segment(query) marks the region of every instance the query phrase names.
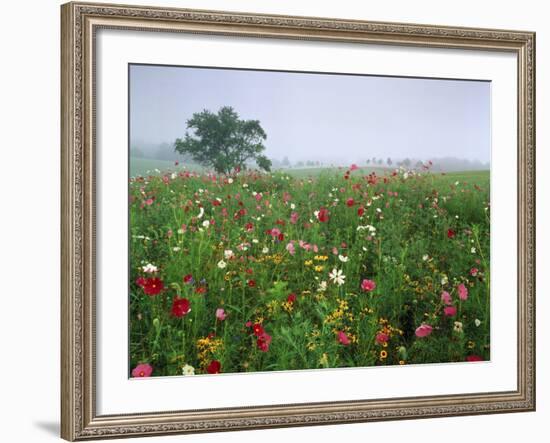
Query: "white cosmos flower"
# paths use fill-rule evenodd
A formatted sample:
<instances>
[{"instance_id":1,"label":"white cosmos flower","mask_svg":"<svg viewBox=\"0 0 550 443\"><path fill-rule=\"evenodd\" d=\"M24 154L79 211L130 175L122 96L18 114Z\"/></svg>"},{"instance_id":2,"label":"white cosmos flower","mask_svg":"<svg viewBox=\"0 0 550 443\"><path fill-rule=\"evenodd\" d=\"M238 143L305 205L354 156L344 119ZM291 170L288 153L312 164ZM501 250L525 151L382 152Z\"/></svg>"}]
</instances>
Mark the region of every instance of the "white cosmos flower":
<instances>
[{"instance_id":1,"label":"white cosmos flower","mask_svg":"<svg viewBox=\"0 0 550 443\"><path fill-rule=\"evenodd\" d=\"M234 256L234 252L231 250L225 250L224 253L224 258L228 260L229 259L230 259Z\"/></svg>"},{"instance_id":2,"label":"white cosmos flower","mask_svg":"<svg viewBox=\"0 0 550 443\"><path fill-rule=\"evenodd\" d=\"M448 282L448 277L444 275L441 279L441 283L442 285L446 285Z\"/></svg>"},{"instance_id":3,"label":"white cosmos flower","mask_svg":"<svg viewBox=\"0 0 550 443\"><path fill-rule=\"evenodd\" d=\"M338 285L339 286L343 285L345 282L345 275L343 275L343 271L338 269L334 268L330 274L329 272L329 278L333 283Z\"/></svg>"},{"instance_id":4,"label":"white cosmos flower","mask_svg":"<svg viewBox=\"0 0 550 443\"><path fill-rule=\"evenodd\" d=\"M158 268L154 265L150 263L148 263L148 264L142 267L143 272L150 273L154 273L158 271Z\"/></svg>"},{"instance_id":5,"label":"white cosmos flower","mask_svg":"<svg viewBox=\"0 0 550 443\"><path fill-rule=\"evenodd\" d=\"M349 258L348 256L339 255L338 257L340 261L344 263L348 262Z\"/></svg>"},{"instance_id":6,"label":"white cosmos flower","mask_svg":"<svg viewBox=\"0 0 550 443\"><path fill-rule=\"evenodd\" d=\"M181 248L179 247L173 247L173 251L177 252L181 250Z\"/></svg>"},{"instance_id":7,"label":"white cosmos flower","mask_svg":"<svg viewBox=\"0 0 550 443\"><path fill-rule=\"evenodd\" d=\"M227 266L227 264L224 260L220 260L217 264L218 268L223 269Z\"/></svg>"},{"instance_id":8,"label":"white cosmos flower","mask_svg":"<svg viewBox=\"0 0 550 443\"><path fill-rule=\"evenodd\" d=\"M325 292L327 289L327 282L325 281L321 281L319 285L318 290L320 292Z\"/></svg>"},{"instance_id":9,"label":"white cosmos flower","mask_svg":"<svg viewBox=\"0 0 550 443\"><path fill-rule=\"evenodd\" d=\"M471 248L471 253L474 254L476 253L476 248L474 247Z\"/></svg>"},{"instance_id":10,"label":"white cosmos flower","mask_svg":"<svg viewBox=\"0 0 550 443\"><path fill-rule=\"evenodd\" d=\"M478 327L480 326L481 322L480 320L476 318L474 321L475 326Z\"/></svg>"},{"instance_id":11,"label":"white cosmos flower","mask_svg":"<svg viewBox=\"0 0 550 443\"><path fill-rule=\"evenodd\" d=\"M293 203L291 203L290 207L293 211L296 207L297 206Z\"/></svg>"},{"instance_id":12,"label":"white cosmos flower","mask_svg":"<svg viewBox=\"0 0 550 443\"><path fill-rule=\"evenodd\" d=\"M252 243L257 244L259 243L259 240L257 239L252 239Z\"/></svg>"},{"instance_id":13,"label":"white cosmos flower","mask_svg":"<svg viewBox=\"0 0 550 443\"><path fill-rule=\"evenodd\" d=\"M204 209L205 208L201 207L200 206L199 211L198 217L199 219L203 217L204 213Z\"/></svg>"},{"instance_id":14,"label":"white cosmos flower","mask_svg":"<svg viewBox=\"0 0 550 443\"><path fill-rule=\"evenodd\" d=\"M268 247L264 247L262 250L262 251L263 254L267 254L269 252L269 248Z\"/></svg>"},{"instance_id":15,"label":"white cosmos flower","mask_svg":"<svg viewBox=\"0 0 550 443\"><path fill-rule=\"evenodd\" d=\"M232 184L233 183L233 179L231 178L229 178L228 181L229 184Z\"/></svg>"},{"instance_id":16,"label":"white cosmos flower","mask_svg":"<svg viewBox=\"0 0 550 443\"><path fill-rule=\"evenodd\" d=\"M429 255L428 254L424 254L422 257L422 258L423 261L427 261L429 259Z\"/></svg>"},{"instance_id":17,"label":"white cosmos flower","mask_svg":"<svg viewBox=\"0 0 550 443\"><path fill-rule=\"evenodd\" d=\"M454 331L458 333L462 333L463 331L463 326L462 322L456 321L454 323Z\"/></svg>"},{"instance_id":18,"label":"white cosmos flower","mask_svg":"<svg viewBox=\"0 0 550 443\"><path fill-rule=\"evenodd\" d=\"M195 371L194 367L188 364L185 364L182 368L182 374L186 376L193 375L195 375Z\"/></svg>"},{"instance_id":19,"label":"white cosmos flower","mask_svg":"<svg viewBox=\"0 0 550 443\"><path fill-rule=\"evenodd\" d=\"M202 222L202 226L205 228L208 228L210 225L210 221L208 220L206 220Z\"/></svg>"}]
</instances>

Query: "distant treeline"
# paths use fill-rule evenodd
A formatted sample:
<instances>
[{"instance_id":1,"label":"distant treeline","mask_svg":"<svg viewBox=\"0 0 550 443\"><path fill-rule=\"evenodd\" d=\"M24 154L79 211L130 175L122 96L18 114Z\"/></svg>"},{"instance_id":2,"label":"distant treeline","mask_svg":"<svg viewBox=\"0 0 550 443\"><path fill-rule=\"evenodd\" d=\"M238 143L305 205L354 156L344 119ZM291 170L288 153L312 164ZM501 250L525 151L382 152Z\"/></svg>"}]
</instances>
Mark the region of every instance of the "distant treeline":
<instances>
[{"instance_id":1,"label":"distant treeline","mask_svg":"<svg viewBox=\"0 0 550 443\"><path fill-rule=\"evenodd\" d=\"M431 159L422 159L412 157L408 158L375 157L369 158L362 158L356 161L351 160L347 161L340 159L331 159L330 161L310 160L299 160L293 162L286 156L280 159L271 157L273 169L308 168L321 167L332 167L338 165L346 166L350 163L355 163L359 166L368 166L394 168L402 166L408 168L420 169L427 164L428 160L432 162L430 169L436 172L446 172L476 170L488 170L490 167L489 163L484 163L477 160L471 160L454 157L444 157ZM188 164L194 164L193 160L187 155L183 155L175 151L174 144L165 142L160 144L144 143L133 143L130 149L132 157L172 161L176 161Z\"/></svg>"}]
</instances>

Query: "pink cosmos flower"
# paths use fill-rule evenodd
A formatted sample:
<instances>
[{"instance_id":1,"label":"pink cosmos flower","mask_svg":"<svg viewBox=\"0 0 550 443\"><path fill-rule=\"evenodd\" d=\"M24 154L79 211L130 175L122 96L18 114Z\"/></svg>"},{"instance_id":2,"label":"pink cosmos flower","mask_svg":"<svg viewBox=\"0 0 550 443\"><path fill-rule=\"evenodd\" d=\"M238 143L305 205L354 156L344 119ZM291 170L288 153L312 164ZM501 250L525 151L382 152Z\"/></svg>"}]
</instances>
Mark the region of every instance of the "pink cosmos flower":
<instances>
[{"instance_id":1,"label":"pink cosmos flower","mask_svg":"<svg viewBox=\"0 0 550 443\"><path fill-rule=\"evenodd\" d=\"M450 305L452 304L452 298L450 294L446 291L443 291L441 294L441 299L445 305Z\"/></svg>"},{"instance_id":2,"label":"pink cosmos flower","mask_svg":"<svg viewBox=\"0 0 550 443\"><path fill-rule=\"evenodd\" d=\"M132 371L132 377L148 377L152 375L153 370L152 366L146 363L141 363L143 364L138 364Z\"/></svg>"},{"instance_id":3,"label":"pink cosmos flower","mask_svg":"<svg viewBox=\"0 0 550 443\"><path fill-rule=\"evenodd\" d=\"M352 164L350 167L350 171L353 171L358 169L358 166L356 164Z\"/></svg>"},{"instance_id":4,"label":"pink cosmos flower","mask_svg":"<svg viewBox=\"0 0 550 443\"><path fill-rule=\"evenodd\" d=\"M290 255L295 255L295 248L293 243L291 242L289 242L286 246L286 250L288 251Z\"/></svg>"},{"instance_id":5,"label":"pink cosmos flower","mask_svg":"<svg viewBox=\"0 0 550 443\"><path fill-rule=\"evenodd\" d=\"M450 317L451 317L455 316L457 312L457 308L453 306L447 306L445 307L444 308L444 315Z\"/></svg>"},{"instance_id":6,"label":"pink cosmos flower","mask_svg":"<svg viewBox=\"0 0 550 443\"><path fill-rule=\"evenodd\" d=\"M338 331L337 336L338 340L342 345L346 346L350 344L350 340L349 339L343 331Z\"/></svg>"},{"instance_id":7,"label":"pink cosmos flower","mask_svg":"<svg viewBox=\"0 0 550 443\"><path fill-rule=\"evenodd\" d=\"M297 223L298 219L299 216L297 212L292 212L290 218L290 223L295 224Z\"/></svg>"},{"instance_id":8,"label":"pink cosmos flower","mask_svg":"<svg viewBox=\"0 0 550 443\"><path fill-rule=\"evenodd\" d=\"M433 327L427 324L422 324L416 329L415 334L417 337L421 338L429 336L432 333Z\"/></svg>"},{"instance_id":9,"label":"pink cosmos flower","mask_svg":"<svg viewBox=\"0 0 550 443\"><path fill-rule=\"evenodd\" d=\"M388 342L390 337L389 336L388 334L384 333L378 333L375 339L377 343L382 344Z\"/></svg>"},{"instance_id":10,"label":"pink cosmos flower","mask_svg":"<svg viewBox=\"0 0 550 443\"><path fill-rule=\"evenodd\" d=\"M224 309L222 308L218 308L216 311L216 316L217 320L222 321L226 319L227 314L226 314Z\"/></svg>"},{"instance_id":11,"label":"pink cosmos flower","mask_svg":"<svg viewBox=\"0 0 550 443\"><path fill-rule=\"evenodd\" d=\"M471 276L476 277L479 271L477 268L473 267L472 269L471 267L470 274Z\"/></svg>"},{"instance_id":12,"label":"pink cosmos flower","mask_svg":"<svg viewBox=\"0 0 550 443\"><path fill-rule=\"evenodd\" d=\"M461 283L461 284L458 285L457 289L460 300L467 300L468 296L468 290L465 285Z\"/></svg>"},{"instance_id":13,"label":"pink cosmos flower","mask_svg":"<svg viewBox=\"0 0 550 443\"><path fill-rule=\"evenodd\" d=\"M152 198L148 198L145 202L148 206L152 205L154 201L154 199Z\"/></svg>"},{"instance_id":14,"label":"pink cosmos flower","mask_svg":"<svg viewBox=\"0 0 550 443\"><path fill-rule=\"evenodd\" d=\"M346 201L346 205L349 207L353 207L355 203L354 199L352 198L348 198Z\"/></svg>"},{"instance_id":15,"label":"pink cosmos flower","mask_svg":"<svg viewBox=\"0 0 550 443\"><path fill-rule=\"evenodd\" d=\"M361 284L361 289L364 291L369 292L373 291L376 287L376 283L373 281L368 279L364 279Z\"/></svg>"}]
</instances>

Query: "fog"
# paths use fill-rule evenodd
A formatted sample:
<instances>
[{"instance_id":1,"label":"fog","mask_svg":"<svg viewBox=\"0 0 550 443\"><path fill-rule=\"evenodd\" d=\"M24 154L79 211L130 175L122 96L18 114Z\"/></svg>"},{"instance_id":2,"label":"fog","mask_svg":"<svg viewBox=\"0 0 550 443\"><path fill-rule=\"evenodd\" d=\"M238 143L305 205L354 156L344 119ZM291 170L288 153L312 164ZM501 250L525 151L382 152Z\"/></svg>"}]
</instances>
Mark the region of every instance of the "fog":
<instances>
[{"instance_id":1,"label":"fog","mask_svg":"<svg viewBox=\"0 0 550 443\"><path fill-rule=\"evenodd\" d=\"M147 157L160 150L171 158L171 144L186 133L186 121L195 113L206 109L215 112L223 106L232 106L242 119L258 119L267 134L266 154L277 163L286 160L293 165L314 161L327 165L367 164L374 159L385 164L390 157L392 165L409 158L413 162L441 159L453 159L471 169L487 168L490 161L490 81L451 80L257 71L133 65L130 69L130 143L133 150Z\"/></svg>"}]
</instances>

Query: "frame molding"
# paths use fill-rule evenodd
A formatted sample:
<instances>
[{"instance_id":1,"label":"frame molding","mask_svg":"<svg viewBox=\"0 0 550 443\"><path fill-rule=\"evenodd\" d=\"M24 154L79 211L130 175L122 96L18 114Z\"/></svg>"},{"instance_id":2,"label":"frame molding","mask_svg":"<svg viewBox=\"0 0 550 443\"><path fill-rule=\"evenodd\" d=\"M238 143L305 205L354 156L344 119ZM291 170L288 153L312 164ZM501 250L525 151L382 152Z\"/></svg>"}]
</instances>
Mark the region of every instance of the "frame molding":
<instances>
[{"instance_id":1,"label":"frame molding","mask_svg":"<svg viewBox=\"0 0 550 443\"><path fill-rule=\"evenodd\" d=\"M71 2L61 6L61 270L61 437L70 441L102 438L281 427L527 411L535 411L535 33L529 32L302 17ZM95 147L94 124L95 116L94 35L98 28L109 28L158 32L179 32L276 38L420 46L514 52L518 59L518 386L516 391L459 395L316 403L103 416L96 415L95 400Z\"/></svg>"}]
</instances>

